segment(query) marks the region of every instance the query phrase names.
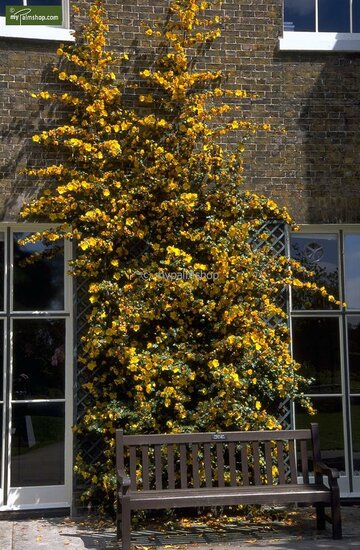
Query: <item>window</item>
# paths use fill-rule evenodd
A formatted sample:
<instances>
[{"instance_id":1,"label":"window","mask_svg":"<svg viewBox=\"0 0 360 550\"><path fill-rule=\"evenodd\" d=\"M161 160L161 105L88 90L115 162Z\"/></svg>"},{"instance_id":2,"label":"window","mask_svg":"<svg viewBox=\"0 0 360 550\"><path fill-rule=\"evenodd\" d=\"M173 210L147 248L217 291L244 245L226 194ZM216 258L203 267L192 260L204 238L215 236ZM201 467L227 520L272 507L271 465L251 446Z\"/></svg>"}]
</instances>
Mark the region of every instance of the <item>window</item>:
<instances>
[{"instance_id":1,"label":"window","mask_svg":"<svg viewBox=\"0 0 360 550\"><path fill-rule=\"evenodd\" d=\"M321 296L298 290L292 290L291 303L292 350L294 358L302 365L302 375L314 379L307 391L317 411L316 417L311 417L299 407L295 407L295 424L297 428L308 427L310 422L319 422L324 461L339 469L341 474L340 483L342 494L352 496L360 494L360 447L359 443L360 409L360 228L355 226L344 227L306 226L302 231L291 236L291 256L299 260L314 273L316 281L320 286L325 286L328 290L342 304L330 303Z\"/></svg>"},{"instance_id":2,"label":"window","mask_svg":"<svg viewBox=\"0 0 360 550\"><path fill-rule=\"evenodd\" d=\"M70 41L74 41L74 38L69 28L69 0L0 0L0 37L25 38L41 40ZM63 21L61 26L31 25L6 25L5 14L7 5L16 6L62 6L62 17Z\"/></svg>"},{"instance_id":3,"label":"window","mask_svg":"<svg viewBox=\"0 0 360 550\"><path fill-rule=\"evenodd\" d=\"M360 0L284 0L284 35L280 42L280 49L307 50L330 50L353 51L360 50Z\"/></svg>"},{"instance_id":4,"label":"window","mask_svg":"<svg viewBox=\"0 0 360 550\"><path fill-rule=\"evenodd\" d=\"M9 226L2 224L0 228L0 488L0 508L4 510L49 507L69 507L71 500L72 458L72 388L73 384L72 361L72 280L67 274L68 263L72 246L68 242L23 244L20 240L32 231L42 230L45 226L30 226L24 224ZM33 254L46 253L34 262L29 262Z\"/></svg>"}]
</instances>

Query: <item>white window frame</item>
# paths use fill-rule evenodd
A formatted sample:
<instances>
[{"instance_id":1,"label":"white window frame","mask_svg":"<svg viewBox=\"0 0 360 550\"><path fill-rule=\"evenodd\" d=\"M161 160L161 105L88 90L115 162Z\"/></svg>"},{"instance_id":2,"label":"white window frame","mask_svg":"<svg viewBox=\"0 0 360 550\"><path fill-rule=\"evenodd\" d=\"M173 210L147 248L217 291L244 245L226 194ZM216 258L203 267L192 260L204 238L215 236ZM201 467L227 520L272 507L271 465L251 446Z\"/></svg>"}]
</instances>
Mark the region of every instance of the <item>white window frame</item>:
<instances>
[{"instance_id":1,"label":"white window frame","mask_svg":"<svg viewBox=\"0 0 360 550\"><path fill-rule=\"evenodd\" d=\"M345 310L342 306L338 309L328 310L302 310L293 308L291 293L290 291L290 329L292 332L292 320L295 318L309 318L313 317L332 318L339 320L340 356L341 380L342 385L341 392L336 394L308 394L311 398L322 397L320 398L332 397L341 398L342 400L343 416L344 454L346 470L346 475L340 475L339 481L339 485L342 498L358 498L360 494L360 475L355 474L354 470L352 457L354 456L353 443L351 438L352 428L352 422L350 410L350 401L352 397L358 397L358 392L352 392L349 388L349 366L347 362L347 339L341 319L344 317L349 317L358 315L358 311L353 309ZM293 233L294 236L298 235L315 234L336 234L338 239L338 263L340 272L339 281L339 297L340 301L344 301L343 290L343 285L345 270L343 263L343 252L342 245L345 234L360 234L360 224L302 224L299 233ZM295 426L296 428L296 419L294 406L293 404L292 411ZM350 491L350 483L352 483L352 491Z\"/></svg>"},{"instance_id":2,"label":"white window frame","mask_svg":"<svg viewBox=\"0 0 360 550\"><path fill-rule=\"evenodd\" d=\"M354 33L351 31L347 33L331 32L318 32L318 0L315 1L315 31L301 32L303 31L287 31L283 30L283 35L279 40L279 49L283 51L324 51L351 52L360 51L360 33ZM349 0L350 16L350 29L352 29L352 0ZM284 20L284 2L283 4L283 22Z\"/></svg>"},{"instance_id":3,"label":"white window frame","mask_svg":"<svg viewBox=\"0 0 360 550\"><path fill-rule=\"evenodd\" d=\"M64 241L64 310L55 311L35 311L29 312L13 311L11 295L7 297L7 290L9 283L4 280L4 309L1 313L0 317L4 319L4 358L7 357L5 330L10 331L11 339L13 334L13 320L24 318L37 318L41 319L52 318L64 319L66 328L65 355L65 398L52 401L65 402L65 429L64 440L65 476L63 485L27 487L11 487L9 482L10 478L10 455L5 459L5 448L3 444L0 473L4 474L0 484L0 511L9 511L60 508L71 508L73 492L73 433L71 427L73 423L73 394L74 390L73 379L73 351L74 347L73 316L73 279L68 273L68 265L72 257L72 244L68 241ZM15 232L22 232L26 231L33 232L49 229L53 226L47 224L15 223L1 222L0 231L6 233L9 227L12 236ZM7 249L8 241L5 236L5 257L10 259L5 264L6 273L5 278L12 280L13 260L12 251ZM11 430L11 419L3 415L3 433ZM7 461L7 487L5 484L5 465ZM7 505L3 503L4 492L7 492ZM8 300L9 310L5 306L5 300ZM12 376L12 364L8 371ZM0 397L2 401L5 396L5 387L4 395ZM43 398L41 402L47 402ZM11 383L7 381L6 386Z\"/></svg>"},{"instance_id":4,"label":"white window frame","mask_svg":"<svg viewBox=\"0 0 360 550\"><path fill-rule=\"evenodd\" d=\"M6 25L6 17L0 17L0 37L9 38L29 39L66 42L74 42L75 38L74 37L73 32L70 28L70 19L69 0L62 0L63 22L62 27L41 25L21 26ZM25 6L27 0L23 0Z\"/></svg>"}]
</instances>

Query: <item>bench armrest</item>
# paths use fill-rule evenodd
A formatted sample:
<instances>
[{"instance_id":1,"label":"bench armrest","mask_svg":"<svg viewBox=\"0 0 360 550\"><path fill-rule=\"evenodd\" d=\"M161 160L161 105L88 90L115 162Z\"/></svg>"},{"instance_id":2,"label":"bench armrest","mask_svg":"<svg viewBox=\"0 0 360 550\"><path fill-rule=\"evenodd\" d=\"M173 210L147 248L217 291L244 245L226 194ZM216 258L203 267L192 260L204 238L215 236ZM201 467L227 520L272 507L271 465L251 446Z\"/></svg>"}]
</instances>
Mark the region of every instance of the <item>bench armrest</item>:
<instances>
[{"instance_id":1,"label":"bench armrest","mask_svg":"<svg viewBox=\"0 0 360 550\"><path fill-rule=\"evenodd\" d=\"M339 478L339 471L335 468L331 468L322 462L318 462L320 463L315 463L314 468L314 472L320 474L328 476L329 480L331 479L335 479Z\"/></svg>"},{"instance_id":2,"label":"bench armrest","mask_svg":"<svg viewBox=\"0 0 360 550\"><path fill-rule=\"evenodd\" d=\"M117 478L121 492L124 494L127 492L130 487L131 483L130 477L126 475L124 471L118 469L117 472Z\"/></svg>"}]
</instances>

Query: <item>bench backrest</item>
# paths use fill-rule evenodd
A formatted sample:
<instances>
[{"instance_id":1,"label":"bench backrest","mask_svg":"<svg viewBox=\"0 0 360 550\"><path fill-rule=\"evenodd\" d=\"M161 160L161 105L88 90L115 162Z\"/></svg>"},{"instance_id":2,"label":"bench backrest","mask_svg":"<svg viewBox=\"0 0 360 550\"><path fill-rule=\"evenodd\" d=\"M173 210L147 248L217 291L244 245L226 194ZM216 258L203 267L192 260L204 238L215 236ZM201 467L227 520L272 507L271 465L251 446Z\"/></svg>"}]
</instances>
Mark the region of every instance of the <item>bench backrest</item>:
<instances>
[{"instance_id":1,"label":"bench backrest","mask_svg":"<svg viewBox=\"0 0 360 550\"><path fill-rule=\"evenodd\" d=\"M121 430L117 430L116 439L117 467L127 472L130 477L132 490L151 490L249 485L297 484L299 476L304 483L309 483L309 459L321 461L317 424L312 424L311 429L209 433L154 434L134 435L124 435Z\"/></svg>"}]
</instances>

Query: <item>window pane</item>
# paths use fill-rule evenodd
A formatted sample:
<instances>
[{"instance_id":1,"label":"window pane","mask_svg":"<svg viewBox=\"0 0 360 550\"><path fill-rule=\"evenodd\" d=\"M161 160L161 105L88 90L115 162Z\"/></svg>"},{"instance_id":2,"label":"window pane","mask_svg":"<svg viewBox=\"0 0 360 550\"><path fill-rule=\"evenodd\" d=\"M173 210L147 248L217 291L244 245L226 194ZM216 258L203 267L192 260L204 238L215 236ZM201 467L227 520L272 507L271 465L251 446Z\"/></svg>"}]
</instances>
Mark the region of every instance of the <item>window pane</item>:
<instances>
[{"instance_id":1,"label":"window pane","mask_svg":"<svg viewBox=\"0 0 360 550\"><path fill-rule=\"evenodd\" d=\"M360 476L360 421L360 397L353 397L351 400L351 410L352 432L353 456L353 466L355 475Z\"/></svg>"},{"instance_id":2,"label":"window pane","mask_svg":"<svg viewBox=\"0 0 360 550\"><path fill-rule=\"evenodd\" d=\"M360 0L353 0L353 32L358 33L360 32Z\"/></svg>"},{"instance_id":3,"label":"window pane","mask_svg":"<svg viewBox=\"0 0 360 550\"><path fill-rule=\"evenodd\" d=\"M26 233L14 233L14 291L13 289L14 310L21 311L52 311L64 309L64 267L63 242L55 244L61 249L54 257L44 258L42 257L29 265L24 264L34 253L43 253L44 251L50 255L52 251L56 250L54 245L45 246L43 243L29 244L25 246L21 246L17 243L21 238L25 237Z\"/></svg>"},{"instance_id":4,"label":"window pane","mask_svg":"<svg viewBox=\"0 0 360 550\"><path fill-rule=\"evenodd\" d=\"M15 5L13 6L19 5L23 5L23 1L21 0L0 0L0 16L5 16L6 11L5 7L8 5Z\"/></svg>"},{"instance_id":5,"label":"window pane","mask_svg":"<svg viewBox=\"0 0 360 550\"><path fill-rule=\"evenodd\" d=\"M64 398L65 376L65 349L64 345L65 337L65 320L61 319L52 320L44 319L31 320L27 319L15 319L14 324L14 356L13 379L13 399L17 400L49 398Z\"/></svg>"},{"instance_id":6,"label":"window pane","mask_svg":"<svg viewBox=\"0 0 360 550\"><path fill-rule=\"evenodd\" d=\"M4 387L4 334L4 321L0 319L0 401L3 401L4 399L3 391Z\"/></svg>"},{"instance_id":7,"label":"window pane","mask_svg":"<svg viewBox=\"0 0 360 550\"><path fill-rule=\"evenodd\" d=\"M315 31L315 0L285 0L284 9L284 30L307 31Z\"/></svg>"},{"instance_id":8,"label":"window pane","mask_svg":"<svg viewBox=\"0 0 360 550\"><path fill-rule=\"evenodd\" d=\"M11 461L11 486L36 486L64 484L64 404L54 403L48 404L17 404L13 406L12 425Z\"/></svg>"},{"instance_id":9,"label":"window pane","mask_svg":"<svg viewBox=\"0 0 360 550\"><path fill-rule=\"evenodd\" d=\"M313 417L309 415L298 407L295 412L295 418L296 428L309 428L311 422L315 422L319 423L320 441L323 461L329 466L338 469L341 474L345 474L344 442L343 429L343 415L341 398L333 397L328 398L313 398L312 401L317 412Z\"/></svg>"},{"instance_id":10,"label":"window pane","mask_svg":"<svg viewBox=\"0 0 360 550\"><path fill-rule=\"evenodd\" d=\"M318 30L321 32L350 32L350 4L349 0L318 0L319 12L318 19L319 17Z\"/></svg>"},{"instance_id":11,"label":"window pane","mask_svg":"<svg viewBox=\"0 0 360 550\"><path fill-rule=\"evenodd\" d=\"M5 269L5 235L4 233L0 233L0 310L4 310L4 285L5 279L4 275Z\"/></svg>"},{"instance_id":12,"label":"window pane","mask_svg":"<svg viewBox=\"0 0 360 550\"><path fill-rule=\"evenodd\" d=\"M350 377L350 391L354 393L360 393L360 317L349 317L347 321L348 333L348 345Z\"/></svg>"},{"instance_id":13,"label":"window pane","mask_svg":"<svg viewBox=\"0 0 360 550\"><path fill-rule=\"evenodd\" d=\"M344 240L345 268L345 299L348 309L360 309L360 234L356 234L352 235L345 235Z\"/></svg>"},{"instance_id":14,"label":"window pane","mask_svg":"<svg viewBox=\"0 0 360 550\"><path fill-rule=\"evenodd\" d=\"M314 382L307 391L309 393L341 393L340 343L339 338L339 322L337 318L293 318L292 323L293 353L295 358L302 366L300 372L303 376L315 378Z\"/></svg>"},{"instance_id":15,"label":"window pane","mask_svg":"<svg viewBox=\"0 0 360 550\"><path fill-rule=\"evenodd\" d=\"M338 250L337 235L315 234L291 235L291 256L295 259L300 261L306 268L315 273L314 281L320 286L325 286L329 293L337 299L339 298ZM336 304L329 302L320 295L300 290L293 290L293 309L308 310L318 309L322 310L335 309L339 308Z\"/></svg>"},{"instance_id":16,"label":"window pane","mask_svg":"<svg viewBox=\"0 0 360 550\"><path fill-rule=\"evenodd\" d=\"M1 476L2 468L2 445L4 440L3 429L3 403L0 403L0 488L2 485L2 474Z\"/></svg>"}]
</instances>

